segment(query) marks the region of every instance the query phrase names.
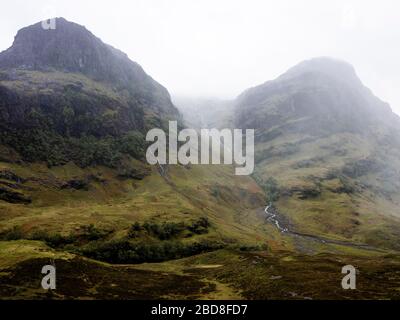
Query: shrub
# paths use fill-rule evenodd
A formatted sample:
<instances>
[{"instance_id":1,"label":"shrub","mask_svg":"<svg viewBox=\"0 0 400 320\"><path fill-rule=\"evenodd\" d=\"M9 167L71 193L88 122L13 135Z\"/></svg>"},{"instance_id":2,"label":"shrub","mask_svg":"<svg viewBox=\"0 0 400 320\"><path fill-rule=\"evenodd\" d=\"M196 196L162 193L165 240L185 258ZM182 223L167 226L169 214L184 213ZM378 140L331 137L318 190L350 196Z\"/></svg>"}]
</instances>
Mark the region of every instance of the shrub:
<instances>
[{"instance_id":1,"label":"shrub","mask_svg":"<svg viewBox=\"0 0 400 320\"><path fill-rule=\"evenodd\" d=\"M169 222L161 224L162 225L151 222L146 222L143 226L143 227L149 234L154 236L161 240L168 240L179 235L180 234L185 230L185 226L184 223L179 223Z\"/></svg>"},{"instance_id":2,"label":"shrub","mask_svg":"<svg viewBox=\"0 0 400 320\"><path fill-rule=\"evenodd\" d=\"M29 240L36 240L45 242L47 245L53 248L57 248L65 246L65 245L74 243L77 239L73 236L71 235L67 236L63 236L59 233L48 233L44 231L35 231L29 238Z\"/></svg>"},{"instance_id":3,"label":"shrub","mask_svg":"<svg viewBox=\"0 0 400 320\"><path fill-rule=\"evenodd\" d=\"M82 232L68 235L64 236L59 233L48 233L42 230L35 231L29 238L31 240L37 240L42 241L51 247L55 248L64 247L68 245L72 245L74 246L92 241L103 240L113 231L102 230L98 229L93 224L89 224L91 225L81 226Z\"/></svg>"},{"instance_id":4,"label":"shrub","mask_svg":"<svg viewBox=\"0 0 400 320\"><path fill-rule=\"evenodd\" d=\"M207 233L210 226L211 225L207 217L201 217L200 219L195 221L188 225L182 222L178 223L172 222L165 222L161 224L158 224L154 222L145 222L142 226L137 222L131 226L128 232L128 238L137 238L142 231L146 231L149 235L154 237L160 240L170 240L176 238L180 236L186 231L186 236L189 231L190 235L195 234L203 234Z\"/></svg>"},{"instance_id":5,"label":"shrub","mask_svg":"<svg viewBox=\"0 0 400 320\"><path fill-rule=\"evenodd\" d=\"M126 240L121 240L104 243L98 242L92 242L79 250L80 253L90 258L111 263L132 263L155 262L159 262L168 260L181 258L193 255L211 251L223 248L223 244L216 242L210 242L206 241L187 244L177 241L147 242L139 242L133 243Z\"/></svg>"},{"instance_id":6,"label":"shrub","mask_svg":"<svg viewBox=\"0 0 400 320\"><path fill-rule=\"evenodd\" d=\"M14 226L13 228L6 231L0 234L0 239L5 241L18 240L23 239L23 233L20 227L18 226Z\"/></svg>"},{"instance_id":7,"label":"shrub","mask_svg":"<svg viewBox=\"0 0 400 320\"><path fill-rule=\"evenodd\" d=\"M97 228L92 224L90 224L90 225L82 227L83 231L81 237L91 241L93 240L97 240L105 238L105 237L110 234L110 231L102 230L101 230Z\"/></svg>"},{"instance_id":8,"label":"shrub","mask_svg":"<svg viewBox=\"0 0 400 320\"><path fill-rule=\"evenodd\" d=\"M188 228L190 231L196 234L203 234L208 233L208 228L210 227L210 223L207 217L201 217L200 219L192 223Z\"/></svg>"},{"instance_id":9,"label":"shrub","mask_svg":"<svg viewBox=\"0 0 400 320\"><path fill-rule=\"evenodd\" d=\"M268 201L271 202L277 201L279 199L280 191L277 181L273 177L269 177L271 178L268 178L264 185L264 190L266 193Z\"/></svg>"}]
</instances>

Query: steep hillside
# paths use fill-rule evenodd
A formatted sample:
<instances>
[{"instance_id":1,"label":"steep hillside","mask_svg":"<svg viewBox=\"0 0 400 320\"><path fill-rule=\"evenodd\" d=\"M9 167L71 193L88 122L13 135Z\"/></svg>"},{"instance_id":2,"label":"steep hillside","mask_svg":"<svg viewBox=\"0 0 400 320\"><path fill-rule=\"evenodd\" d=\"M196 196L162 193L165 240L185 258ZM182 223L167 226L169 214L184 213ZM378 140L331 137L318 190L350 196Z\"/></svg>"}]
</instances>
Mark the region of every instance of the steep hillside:
<instances>
[{"instance_id":1,"label":"steep hillside","mask_svg":"<svg viewBox=\"0 0 400 320\"><path fill-rule=\"evenodd\" d=\"M23 29L17 33L12 47L0 54L0 143L16 150L27 161L44 161L51 165L58 165L73 161L81 166L100 164L117 167L126 155L138 159L143 158L144 134L152 127L164 127L168 119L179 119L179 113L172 103L168 91L147 75L137 63L133 62L123 53L105 44L83 27L60 18L56 22L56 30L44 30L39 23Z\"/></svg>"},{"instance_id":2,"label":"steep hillside","mask_svg":"<svg viewBox=\"0 0 400 320\"><path fill-rule=\"evenodd\" d=\"M327 58L318 58L301 63L276 79L246 91L235 101L235 126L241 128L256 128L256 168L255 177L270 195L283 219L296 232L354 241L398 249L400 209L400 118L393 113L388 105L377 98L361 83L352 67L347 63Z\"/></svg>"},{"instance_id":3,"label":"steep hillside","mask_svg":"<svg viewBox=\"0 0 400 320\"><path fill-rule=\"evenodd\" d=\"M0 54L0 241L18 240L41 241L53 248L113 263L133 263L169 260L215 250L229 246L263 246L266 240L264 220L254 212L265 203L264 193L252 179L235 177L232 166L149 166L144 158L146 145L145 136L148 130L157 127L163 128L171 119L180 119L180 114L174 106L166 89L152 79L123 53L105 44L83 27L59 18L55 30L44 30L39 23L19 31L12 47Z\"/></svg>"}]
</instances>

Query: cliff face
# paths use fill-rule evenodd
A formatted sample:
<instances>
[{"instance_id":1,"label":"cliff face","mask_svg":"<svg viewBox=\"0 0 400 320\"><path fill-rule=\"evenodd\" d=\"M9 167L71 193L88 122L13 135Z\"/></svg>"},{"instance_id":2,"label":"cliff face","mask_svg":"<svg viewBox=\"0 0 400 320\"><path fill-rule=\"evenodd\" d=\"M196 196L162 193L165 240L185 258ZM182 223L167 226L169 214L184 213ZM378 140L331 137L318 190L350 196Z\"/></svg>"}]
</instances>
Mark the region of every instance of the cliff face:
<instances>
[{"instance_id":1,"label":"cliff face","mask_svg":"<svg viewBox=\"0 0 400 320\"><path fill-rule=\"evenodd\" d=\"M317 135L330 133L349 132L366 132L377 126L384 126L389 129L398 128L400 121L399 117L393 114L388 104L375 97L369 89L365 87L357 76L353 67L348 63L328 58L318 58L305 61L292 68L276 79L245 91L236 101L236 125L255 128L269 128L282 126L294 132L312 133Z\"/></svg>"},{"instance_id":2,"label":"cliff face","mask_svg":"<svg viewBox=\"0 0 400 320\"><path fill-rule=\"evenodd\" d=\"M134 95L148 99L152 105L162 108L172 108L168 91L146 74L139 64L130 60L126 54L102 42L84 27L59 17L56 21L56 30L43 30L41 22L22 29L16 35L13 45L7 50L0 54L0 69L18 68L29 70L47 71L56 70L61 72L80 73L96 81L105 82L121 89L127 89Z\"/></svg>"},{"instance_id":3,"label":"cliff face","mask_svg":"<svg viewBox=\"0 0 400 320\"><path fill-rule=\"evenodd\" d=\"M17 150L25 160L35 161L39 160L54 164L61 164L72 160L80 165L97 164L113 165L124 153L139 159L143 156L144 133L154 126L162 127L168 119L179 119L179 113L172 103L168 91L146 74L138 64L130 60L126 54L105 44L82 26L69 22L59 17L56 21L56 29L44 30L40 23L20 30L16 36L12 46L0 54L0 135L1 143Z\"/></svg>"}]
</instances>

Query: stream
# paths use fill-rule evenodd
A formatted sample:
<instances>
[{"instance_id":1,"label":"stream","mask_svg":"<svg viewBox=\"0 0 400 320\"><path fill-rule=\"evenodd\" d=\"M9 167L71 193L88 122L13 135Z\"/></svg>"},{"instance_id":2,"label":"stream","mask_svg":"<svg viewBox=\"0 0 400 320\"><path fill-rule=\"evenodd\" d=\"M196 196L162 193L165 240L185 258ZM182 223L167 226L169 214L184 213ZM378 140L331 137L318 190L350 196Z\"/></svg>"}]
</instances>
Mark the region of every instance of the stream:
<instances>
[{"instance_id":1,"label":"stream","mask_svg":"<svg viewBox=\"0 0 400 320\"><path fill-rule=\"evenodd\" d=\"M314 235L306 234L301 233L293 231L289 229L289 225L285 223L283 219L279 217L279 213L275 210L271 211L273 207L272 203L271 203L265 207L264 211L267 217L267 221L275 225L280 232L283 233L308 240L315 241L326 244L333 244L351 247L361 249L377 251L383 251L382 249L376 248L366 244L361 244L338 240L329 239Z\"/></svg>"},{"instance_id":2,"label":"stream","mask_svg":"<svg viewBox=\"0 0 400 320\"><path fill-rule=\"evenodd\" d=\"M272 203L271 203L265 208L264 212L265 212L267 216L267 220L275 224L279 231L280 231L283 233L285 233L289 231L287 227L282 227L280 222L279 222L277 218L277 214L273 213L274 212L269 212L269 209L272 208Z\"/></svg>"}]
</instances>

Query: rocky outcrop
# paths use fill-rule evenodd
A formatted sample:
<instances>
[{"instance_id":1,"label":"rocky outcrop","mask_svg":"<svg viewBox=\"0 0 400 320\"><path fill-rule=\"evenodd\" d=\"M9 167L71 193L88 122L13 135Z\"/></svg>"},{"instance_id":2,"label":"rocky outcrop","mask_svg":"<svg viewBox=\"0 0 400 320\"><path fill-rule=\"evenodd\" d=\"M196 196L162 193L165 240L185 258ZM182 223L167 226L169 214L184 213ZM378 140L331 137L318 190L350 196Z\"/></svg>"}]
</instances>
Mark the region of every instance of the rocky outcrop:
<instances>
[{"instance_id":1,"label":"rocky outcrop","mask_svg":"<svg viewBox=\"0 0 400 320\"><path fill-rule=\"evenodd\" d=\"M154 127L162 127L168 119L179 119L179 113L172 103L168 91L144 72L140 65L130 60L126 54L104 43L84 27L58 17L55 30L44 30L40 23L21 29L16 36L12 46L0 54L0 144L17 151L24 161L44 161L51 166L64 164L71 161L82 167L93 165L103 165L116 168L124 157L128 156L143 161L145 142L144 137L148 130Z\"/></svg>"},{"instance_id":2,"label":"rocky outcrop","mask_svg":"<svg viewBox=\"0 0 400 320\"><path fill-rule=\"evenodd\" d=\"M166 89L146 74L139 64L130 60L126 54L104 43L84 27L61 18L56 18L56 30L44 30L40 22L18 31L13 44L9 49L0 54L0 69L16 69L48 71L57 70L63 72L80 73L96 81L106 82L122 89L126 89L138 100L143 99L153 108L163 109L173 113L177 112L171 102L170 97Z\"/></svg>"},{"instance_id":3,"label":"rocky outcrop","mask_svg":"<svg viewBox=\"0 0 400 320\"><path fill-rule=\"evenodd\" d=\"M271 129L278 130L282 133L297 134L310 134L316 136L346 132L355 133L369 133L373 131L373 127L378 123L393 129L399 128L400 119L391 110L388 104L375 97L369 89L365 87L357 76L353 67L345 62L329 58L316 58L302 62L276 79L247 90L238 97L235 103L236 107L235 120L236 126L244 128Z\"/></svg>"},{"instance_id":4,"label":"rocky outcrop","mask_svg":"<svg viewBox=\"0 0 400 320\"><path fill-rule=\"evenodd\" d=\"M17 203L24 204L28 204L32 202L31 198L28 196L20 192L0 184L0 200L3 200L10 203L19 204Z\"/></svg>"}]
</instances>

